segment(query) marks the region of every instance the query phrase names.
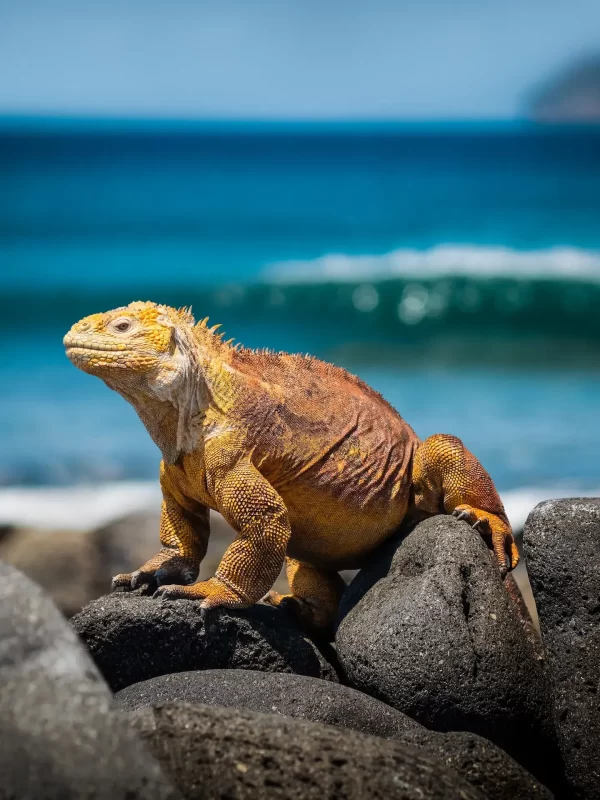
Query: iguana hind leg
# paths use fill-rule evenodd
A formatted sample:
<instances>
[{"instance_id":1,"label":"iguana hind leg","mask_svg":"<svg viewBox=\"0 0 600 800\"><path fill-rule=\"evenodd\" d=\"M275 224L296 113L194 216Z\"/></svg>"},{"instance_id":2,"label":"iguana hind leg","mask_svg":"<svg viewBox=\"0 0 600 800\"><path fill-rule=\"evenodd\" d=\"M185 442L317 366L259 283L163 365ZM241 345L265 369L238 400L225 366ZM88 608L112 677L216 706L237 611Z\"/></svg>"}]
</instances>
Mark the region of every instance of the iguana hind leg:
<instances>
[{"instance_id":1,"label":"iguana hind leg","mask_svg":"<svg viewBox=\"0 0 600 800\"><path fill-rule=\"evenodd\" d=\"M413 465L414 506L419 511L434 514L444 512L452 514L472 525L492 546L502 575L517 566L519 555L503 505L490 477L482 466L457 437L438 434L430 437L420 444L416 452Z\"/></svg>"},{"instance_id":2,"label":"iguana hind leg","mask_svg":"<svg viewBox=\"0 0 600 800\"><path fill-rule=\"evenodd\" d=\"M286 556L286 573L292 594L285 595L272 591L264 598L264 602L274 606L281 606L289 609L302 628L309 632L325 635L332 632L340 598L346 586L342 578L337 572L322 570Z\"/></svg>"}]
</instances>

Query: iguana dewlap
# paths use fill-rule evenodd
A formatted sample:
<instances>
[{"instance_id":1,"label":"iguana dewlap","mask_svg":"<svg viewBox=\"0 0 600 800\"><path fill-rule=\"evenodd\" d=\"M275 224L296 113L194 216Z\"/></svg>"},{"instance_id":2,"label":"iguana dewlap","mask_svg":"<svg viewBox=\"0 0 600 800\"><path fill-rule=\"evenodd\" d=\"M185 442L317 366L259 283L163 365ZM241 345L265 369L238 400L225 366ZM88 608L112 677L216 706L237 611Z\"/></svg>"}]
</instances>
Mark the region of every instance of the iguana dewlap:
<instances>
[{"instance_id":1,"label":"iguana dewlap","mask_svg":"<svg viewBox=\"0 0 600 800\"><path fill-rule=\"evenodd\" d=\"M308 626L328 627L333 619L343 585L338 570L360 567L368 553L396 530L403 519L450 512L467 520L491 541L501 573L517 565L518 554L502 504L487 472L455 436L435 435L421 442L407 423L378 393L344 370L310 357L244 349L227 342L203 321L196 325L190 311L137 301L123 308L83 318L63 339L68 357L81 370L96 375L133 405L163 455L159 476L163 494L160 528L161 551L135 572L116 576L112 586L126 590L148 582L157 586L159 596L198 598L205 609L217 606L244 607L263 599L273 585L285 560L291 593L286 600ZM194 584L209 538L209 509L217 509L237 532L212 579ZM269 602L280 603L282 596L270 592Z\"/></svg>"}]
</instances>

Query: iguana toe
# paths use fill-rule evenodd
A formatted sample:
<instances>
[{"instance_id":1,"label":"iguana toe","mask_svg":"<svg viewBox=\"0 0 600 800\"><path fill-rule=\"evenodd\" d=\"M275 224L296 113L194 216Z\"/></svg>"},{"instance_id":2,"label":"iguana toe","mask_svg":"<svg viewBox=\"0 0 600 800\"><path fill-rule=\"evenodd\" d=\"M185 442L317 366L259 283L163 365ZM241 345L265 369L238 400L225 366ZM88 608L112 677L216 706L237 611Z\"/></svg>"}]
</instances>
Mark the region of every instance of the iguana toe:
<instances>
[{"instance_id":1,"label":"iguana toe","mask_svg":"<svg viewBox=\"0 0 600 800\"><path fill-rule=\"evenodd\" d=\"M466 522L476 530L492 548L496 557L501 577L505 577L508 571L514 569L519 561L519 555L514 538L507 524L497 516L464 504L456 507L452 513L456 518Z\"/></svg>"},{"instance_id":2,"label":"iguana toe","mask_svg":"<svg viewBox=\"0 0 600 800\"><path fill-rule=\"evenodd\" d=\"M124 573L114 576L111 583L111 590L114 592L124 592L131 591L146 586L150 586L153 580L153 576L149 573L145 573L140 570L137 570L132 573Z\"/></svg>"},{"instance_id":3,"label":"iguana toe","mask_svg":"<svg viewBox=\"0 0 600 800\"><path fill-rule=\"evenodd\" d=\"M116 575L112 580L112 591L123 592L144 588L147 594L151 594L159 587L165 585L179 584L186 585L193 584L197 577L198 568L191 560L181 557L170 557L166 559L162 553L157 557L133 572ZM160 558L159 564L155 562Z\"/></svg>"},{"instance_id":4,"label":"iguana toe","mask_svg":"<svg viewBox=\"0 0 600 800\"><path fill-rule=\"evenodd\" d=\"M238 608L245 608L252 604L219 579L214 577L207 580L198 582L191 585L176 585L172 584L159 586L154 594L154 598L177 599L187 599L201 601L201 606L206 609L219 607Z\"/></svg>"},{"instance_id":5,"label":"iguana toe","mask_svg":"<svg viewBox=\"0 0 600 800\"><path fill-rule=\"evenodd\" d=\"M177 584L184 585L188 585L193 584L197 577L198 571L193 565L187 566L181 562L176 565L171 565L165 564L154 573L154 578L158 587L165 585Z\"/></svg>"}]
</instances>

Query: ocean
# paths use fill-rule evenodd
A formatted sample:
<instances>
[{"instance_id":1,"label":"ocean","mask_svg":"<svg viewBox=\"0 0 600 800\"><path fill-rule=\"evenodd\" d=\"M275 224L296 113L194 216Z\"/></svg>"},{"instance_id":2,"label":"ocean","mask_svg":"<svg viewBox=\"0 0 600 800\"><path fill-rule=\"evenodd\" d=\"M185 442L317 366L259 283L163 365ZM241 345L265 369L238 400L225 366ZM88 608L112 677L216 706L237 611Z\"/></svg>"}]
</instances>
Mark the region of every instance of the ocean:
<instances>
[{"instance_id":1,"label":"ocean","mask_svg":"<svg viewBox=\"0 0 600 800\"><path fill-rule=\"evenodd\" d=\"M205 125L52 120L3 120L0 127L0 484L7 488L156 480L159 454L131 408L96 379L78 372L63 355L62 336L79 317L139 299L193 307L198 319L207 315L244 345L313 354L347 367L382 392L423 438L438 431L457 434L482 461L503 493L530 491L538 496L598 491L600 475L600 130L514 125Z\"/></svg>"}]
</instances>

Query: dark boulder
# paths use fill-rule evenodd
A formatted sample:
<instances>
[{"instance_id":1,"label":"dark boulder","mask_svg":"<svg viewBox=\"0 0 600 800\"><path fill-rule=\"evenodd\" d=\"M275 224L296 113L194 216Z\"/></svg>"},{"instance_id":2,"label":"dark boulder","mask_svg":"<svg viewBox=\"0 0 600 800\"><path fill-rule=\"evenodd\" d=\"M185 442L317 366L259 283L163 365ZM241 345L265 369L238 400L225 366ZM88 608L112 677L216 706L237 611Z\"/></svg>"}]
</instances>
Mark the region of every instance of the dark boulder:
<instances>
[{"instance_id":1,"label":"dark boulder","mask_svg":"<svg viewBox=\"0 0 600 800\"><path fill-rule=\"evenodd\" d=\"M124 711L174 702L183 702L244 709L257 712L297 717L338 726L385 738L395 738L409 730L421 730L421 725L388 705L352 688L309 676L236 669L222 670L218 669L165 675L126 687L115 695L117 703Z\"/></svg>"},{"instance_id":2,"label":"dark boulder","mask_svg":"<svg viewBox=\"0 0 600 800\"><path fill-rule=\"evenodd\" d=\"M313 642L297 628L283 610L259 605L240 611L217 609L210 611L203 620L200 604L192 600L157 600L134 593L114 593L94 601L71 619L71 623L89 650L94 660L113 691L156 676L183 671L222 668L254 669L259 671L296 673L338 681L336 671Z\"/></svg>"},{"instance_id":3,"label":"dark boulder","mask_svg":"<svg viewBox=\"0 0 600 800\"><path fill-rule=\"evenodd\" d=\"M553 780L554 746L551 732L549 695L544 669L530 624L520 616L518 607L503 584L493 558L479 534L463 522L448 516L435 516L418 525L406 538L391 542L362 570L344 595L336 642L340 662L349 684L392 705L427 726L440 731L471 731L492 740L545 780Z\"/></svg>"},{"instance_id":4,"label":"dark boulder","mask_svg":"<svg viewBox=\"0 0 600 800\"><path fill-rule=\"evenodd\" d=\"M471 800L484 797L455 773L422 751L395 741L387 741L331 726L285 717L276 717L234 709L184 704L169 704L153 708L145 708L128 715L133 727L141 736L187 800L233 798L240 800L323 800L326 796L343 800L396 800L436 800L440 798Z\"/></svg>"},{"instance_id":5,"label":"dark boulder","mask_svg":"<svg viewBox=\"0 0 600 800\"><path fill-rule=\"evenodd\" d=\"M0 797L22 800L62 800L66 798L92 800L177 799L179 795L135 736L121 713L114 709L111 693L65 620L49 598L23 575L11 567L0 564Z\"/></svg>"},{"instance_id":6,"label":"dark boulder","mask_svg":"<svg viewBox=\"0 0 600 800\"><path fill-rule=\"evenodd\" d=\"M533 800L550 799L553 795L551 791L502 749L483 737L473 733L454 731L443 733L422 728L418 730L408 731L398 738L406 744L421 748L431 754L440 762L453 769L489 800Z\"/></svg>"},{"instance_id":7,"label":"dark boulder","mask_svg":"<svg viewBox=\"0 0 600 800\"><path fill-rule=\"evenodd\" d=\"M531 513L525 526L524 547L545 646L553 699L553 714L570 794L582 798L600 798L600 499L549 500L537 506Z\"/></svg>"},{"instance_id":8,"label":"dark boulder","mask_svg":"<svg viewBox=\"0 0 600 800\"><path fill-rule=\"evenodd\" d=\"M375 699L349 687L305 676L238 670L208 670L161 676L123 689L116 696L117 703L125 711L177 702L236 708L257 712L289 716L328 724L384 738L395 739L421 748L457 772L491 800L549 798L550 793L502 750L483 738L471 733L441 733L429 731L406 715Z\"/></svg>"}]
</instances>

